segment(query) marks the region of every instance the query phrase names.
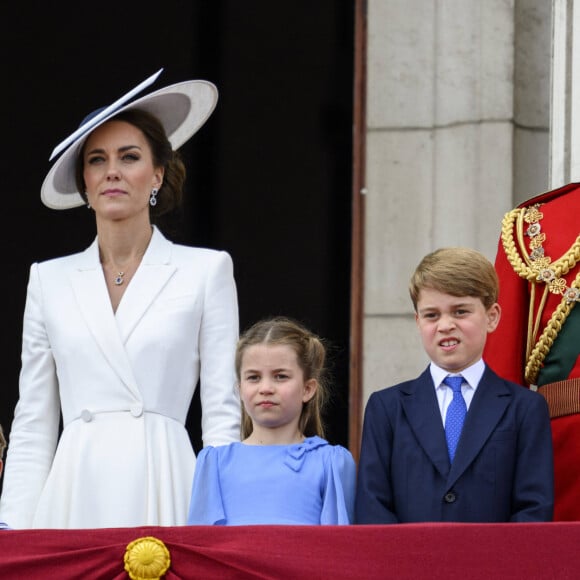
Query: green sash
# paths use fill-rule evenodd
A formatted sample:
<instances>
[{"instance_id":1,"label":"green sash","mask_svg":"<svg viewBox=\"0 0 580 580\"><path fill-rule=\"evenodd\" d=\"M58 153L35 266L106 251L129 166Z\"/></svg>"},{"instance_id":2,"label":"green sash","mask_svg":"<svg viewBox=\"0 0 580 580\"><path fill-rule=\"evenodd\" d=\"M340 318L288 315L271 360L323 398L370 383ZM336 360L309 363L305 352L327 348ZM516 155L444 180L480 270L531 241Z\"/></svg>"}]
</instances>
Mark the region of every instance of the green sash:
<instances>
[{"instance_id":1,"label":"green sash","mask_svg":"<svg viewBox=\"0 0 580 580\"><path fill-rule=\"evenodd\" d=\"M539 386L567 379L580 354L580 308L576 304L566 319L564 324L546 358L538 376L537 385Z\"/></svg>"}]
</instances>

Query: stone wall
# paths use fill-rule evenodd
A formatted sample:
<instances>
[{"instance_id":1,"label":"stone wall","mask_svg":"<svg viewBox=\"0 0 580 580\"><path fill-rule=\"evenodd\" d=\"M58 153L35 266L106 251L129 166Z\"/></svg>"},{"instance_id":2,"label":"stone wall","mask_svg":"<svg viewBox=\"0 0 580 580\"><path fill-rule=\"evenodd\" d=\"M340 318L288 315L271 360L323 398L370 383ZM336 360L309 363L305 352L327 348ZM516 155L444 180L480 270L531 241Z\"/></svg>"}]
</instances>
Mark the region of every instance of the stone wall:
<instances>
[{"instance_id":1,"label":"stone wall","mask_svg":"<svg viewBox=\"0 0 580 580\"><path fill-rule=\"evenodd\" d=\"M417 332L407 286L412 271L425 254L441 246L470 246L483 252L492 262L495 256L502 217L514 204L548 188L548 139L550 63L550 3L543 0L368 0L366 184L363 376L364 403L372 391L417 375L427 363Z\"/></svg>"}]
</instances>

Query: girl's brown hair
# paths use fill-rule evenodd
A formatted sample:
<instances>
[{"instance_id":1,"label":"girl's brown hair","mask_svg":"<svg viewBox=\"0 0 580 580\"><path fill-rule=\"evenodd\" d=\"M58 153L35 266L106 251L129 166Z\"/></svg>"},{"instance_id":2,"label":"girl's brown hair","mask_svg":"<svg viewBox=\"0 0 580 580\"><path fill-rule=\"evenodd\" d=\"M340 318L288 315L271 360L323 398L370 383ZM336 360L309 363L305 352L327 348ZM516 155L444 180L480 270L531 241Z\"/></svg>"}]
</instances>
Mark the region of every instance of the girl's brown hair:
<instances>
[{"instance_id":1,"label":"girl's brown hair","mask_svg":"<svg viewBox=\"0 0 580 580\"><path fill-rule=\"evenodd\" d=\"M316 435L324 438L324 429L322 419L322 410L328 399L328 388L325 369L326 349L321 339L298 322L286 317L274 317L257 322L243 333L237 345L235 361L235 366L238 382L240 381L243 356L248 347L256 345L287 345L294 350L305 381L313 379L317 381L317 388L314 395L308 402L304 403L298 426L302 434L306 437ZM253 427L251 419L242 407L242 440L247 438L253 432Z\"/></svg>"}]
</instances>

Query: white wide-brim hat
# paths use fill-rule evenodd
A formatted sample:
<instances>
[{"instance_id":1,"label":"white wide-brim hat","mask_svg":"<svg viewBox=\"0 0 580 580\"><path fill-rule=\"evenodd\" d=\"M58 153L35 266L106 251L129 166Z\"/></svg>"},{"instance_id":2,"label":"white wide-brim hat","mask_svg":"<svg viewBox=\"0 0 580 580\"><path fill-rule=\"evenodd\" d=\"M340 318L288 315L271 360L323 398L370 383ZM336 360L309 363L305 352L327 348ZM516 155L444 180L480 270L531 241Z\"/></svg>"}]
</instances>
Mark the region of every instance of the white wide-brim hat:
<instances>
[{"instance_id":1,"label":"white wide-brim hat","mask_svg":"<svg viewBox=\"0 0 580 580\"><path fill-rule=\"evenodd\" d=\"M62 153L57 159L48 173L41 187L41 201L50 208L59 210L77 207L86 203L81 196L76 185L75 170L77 157L85 141L93 130L123 111L137 108L153 114L159 119L174 150L181 146L204 124L215 108L218 97L217 88L210 82L202 80L191 80L171 85L134 100L130 100L155 81L163 69L161 69L112 104L82 123L78 129L58 145L51 154L49 161Z\"/></svg>"}]
</instances>

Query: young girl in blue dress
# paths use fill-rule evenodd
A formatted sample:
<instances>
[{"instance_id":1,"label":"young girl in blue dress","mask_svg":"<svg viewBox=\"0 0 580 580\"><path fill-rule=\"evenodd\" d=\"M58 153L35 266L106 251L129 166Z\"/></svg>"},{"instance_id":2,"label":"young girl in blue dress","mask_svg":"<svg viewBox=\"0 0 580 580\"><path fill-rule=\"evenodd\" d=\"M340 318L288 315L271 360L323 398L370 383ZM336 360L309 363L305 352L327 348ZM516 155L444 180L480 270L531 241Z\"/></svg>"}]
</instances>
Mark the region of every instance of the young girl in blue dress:
<instances>
[{"instance_id":1,"label":"young girl in blue dress","mask_svg":"<svg viewBox=\"0 0 580 580\"><path fill-rule=\"evenodd\" d=\"M356 470L352 454L343 447L330 445L324 438L321 412L328 395L324 377L325 349L320 339L298 323L283 316L258 322L246 331L238 342L235 365L242 403L242 441L219 447L205 447L198 456L193 483L188 525L316 524L348 524L352 522Z\"/></svg>"}]
</instances>

